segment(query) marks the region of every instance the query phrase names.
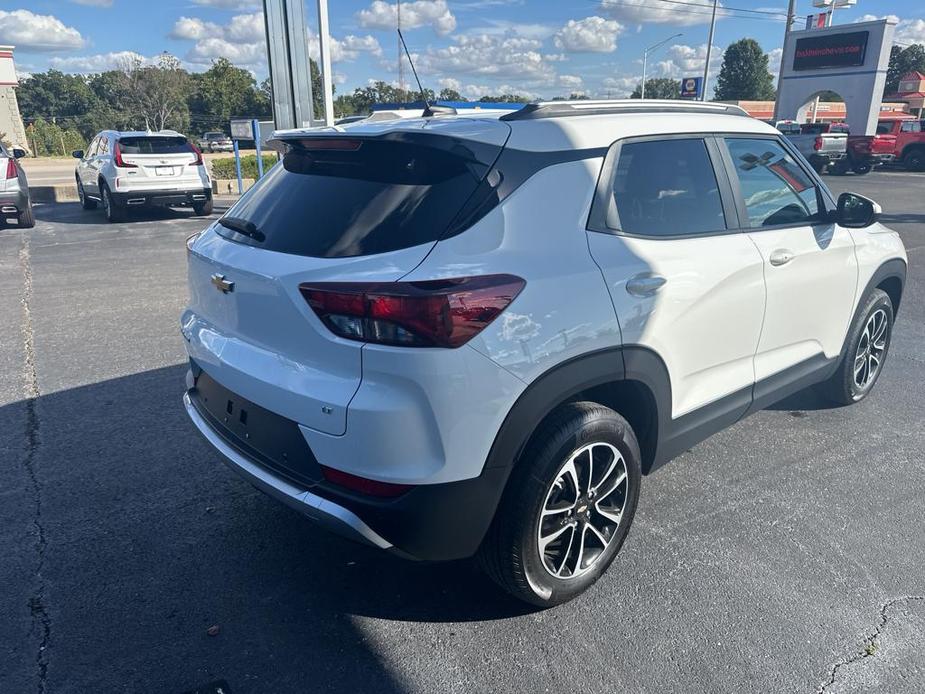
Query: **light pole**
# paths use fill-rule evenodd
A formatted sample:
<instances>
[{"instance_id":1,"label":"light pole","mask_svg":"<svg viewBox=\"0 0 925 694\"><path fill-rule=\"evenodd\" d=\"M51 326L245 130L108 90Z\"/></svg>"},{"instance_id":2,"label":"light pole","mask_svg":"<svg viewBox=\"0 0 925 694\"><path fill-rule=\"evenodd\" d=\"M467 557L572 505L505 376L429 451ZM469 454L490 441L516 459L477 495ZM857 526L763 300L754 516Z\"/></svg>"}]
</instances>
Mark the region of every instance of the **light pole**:
<instances>
[{"instance_id":1,"label":"light pole","mask_svg":"<svg viewBox=\"0 0 925 694\"><path fill-rule=\"evenodd\" d=\"M705 101L706 97L710 71L710 64L715 28L716 17L718 0L714 0L713 5L712 16L707 45L706 57L702 87L701 101Z\"/></svg>"},{"instance_id":2,"label":"light pole","mask_svg":"<svg viewBox=\"0 0 925 694\"><path fill-rule=\"evenodd\" d=\"M645 49L644 54L642 77L641 93L640 98L645 99L645 87L647 67L647 57L650 52L662 46L670 41L683 35L683 33L677 33Z\"/></svg>"}]
</instances>

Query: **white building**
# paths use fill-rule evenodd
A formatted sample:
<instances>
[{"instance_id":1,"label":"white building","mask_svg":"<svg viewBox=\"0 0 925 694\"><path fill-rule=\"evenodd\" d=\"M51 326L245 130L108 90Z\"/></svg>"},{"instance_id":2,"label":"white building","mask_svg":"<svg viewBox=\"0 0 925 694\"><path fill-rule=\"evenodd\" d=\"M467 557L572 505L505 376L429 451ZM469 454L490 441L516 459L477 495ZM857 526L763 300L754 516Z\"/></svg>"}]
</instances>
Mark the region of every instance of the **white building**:
<instances>
[{"instance_id":1,"label":"white building","mask_svg":"<svg viewBox=\"0 0 925 694\"><path fill-rule=\"evenodd\" d=\"M13 54L13 46L7 45L0 45L0 133L5 141L16 147L31 151L26 135L15 92L18 82L14 65Z\"/></svg>"}]
</instances>

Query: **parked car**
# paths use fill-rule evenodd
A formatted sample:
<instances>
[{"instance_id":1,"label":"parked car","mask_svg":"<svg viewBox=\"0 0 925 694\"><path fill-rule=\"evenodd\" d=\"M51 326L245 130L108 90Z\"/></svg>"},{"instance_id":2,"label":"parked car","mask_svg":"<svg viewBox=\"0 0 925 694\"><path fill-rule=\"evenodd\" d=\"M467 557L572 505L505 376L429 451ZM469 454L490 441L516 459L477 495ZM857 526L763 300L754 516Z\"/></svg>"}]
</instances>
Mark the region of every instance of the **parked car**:
<instances>
[{"instance_id":1,"label":"parked car","mask_svg":"<svg viewBox=\"0 0 925 694\"><path fill-rule=\"evenodd\" d=\"M219 131L205 132L198 142L199 148L204 151L215 152L229 152L233 151L233 143L230 137Z\"/></svg>"},{"instance_id":2,"label":"parked car","mask_svg":"<svg viewBox=\"0 0 925 694\"><path fill-rule=\"evenodd\" d=\"M90 210L101 204L109 221L121 221L129 209L147 206L191 206L197 215L210 215L213 208L211 182L200 152L186 137L174 131L165 130L158 132L134 131L127 132L103 131L93 138L86 152L79 150L72 153L74 157L80 159L75 172L78 193L83 209Z\"/></svg>"},{"instance_id":3,"label":"parked car","mask_svg":"<svg viewBox=\"0 0 925 694\"><path fill-rule=\"evenodd\" d=\"M32 228L36 224L32 208L29 188L25 172L17 160L25 156L27 151L17 148L9 150L0 142L0 171L4 174L0 181L0 225L6 218L15 217L19 226L23 228Z\"/></svg>"},{"instance_id":4,"label":"parked car","mask_svg":"<svg viewBox=\"0 0 925 694\"><path fill-rule=\"evenodd\" d=\"M886 119L879 121L874 135L851 135L848 139L848 160L851 169L857 174L866 174L876 166L893 162L897 156L897 141L896 134L902 127L896 124L908 123L916 123L915 119ZM913 156L912 161L914 165L916 157Z\"/></svg>"},{"instance_id":5,"label":"parked car","mask_svg":"<svg viewBox=\"0 0 925 694\"><path fill-rule=\"evenodd\" d=\"M857 403L872 391L887 355L907 269L900 236L879 224L877 203L850 192L835 199L807 162L779 132L732 105L631 100L538 103L501 115L448 116L345 125L338 131L285 131L274 135L284 160L226 214L188 242L190 302L180 321L190 360L184 404L195 426L235 471L261 489L329 529L404 557L444 561L477 555L490 576L517 597L543 607L572 599L596 581L614 560L630 528L644 476L708 436L794 392L814 384L834 403Z\"/></svg>"},{"instance_id":6,"label":"parked car","mask_svg":"<svg viewBox=\"0 0 925 694\"><path fill-rule=\"evenodd\" d=\"M822 173L829 167L843 167L847 154L848 127L842 123L805 123L799 125L799 130L795 133L791 131L785 134L809 162L816 172Z\"/></svg>"},{"instance_id":7,"label":"parked car","mask_svg":"<svg viewBox=\"0 0 925 694\"><path fill-rule=\"evenodd\" d=\"M916 119L885 119L878 122L877 133L874 137L880 147L890 153L891 160L901 164L906 168L913 171L925 171L925 121Z\"/></svg>"}]
</instances>

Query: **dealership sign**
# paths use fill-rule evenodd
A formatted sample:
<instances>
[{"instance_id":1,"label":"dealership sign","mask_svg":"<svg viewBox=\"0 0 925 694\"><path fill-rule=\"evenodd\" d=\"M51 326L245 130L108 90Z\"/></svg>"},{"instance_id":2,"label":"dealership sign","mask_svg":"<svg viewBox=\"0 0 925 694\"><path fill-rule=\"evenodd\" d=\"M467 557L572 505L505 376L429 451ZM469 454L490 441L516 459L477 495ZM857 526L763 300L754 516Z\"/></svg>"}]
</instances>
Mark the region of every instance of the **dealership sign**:
<instances>
[{"instance_id":1,"label":"dealership sign","mask_svg":"<svg viewBox=\"0 0 925 694\"><path fill-rule=\"evenodd\" d=\"M869 34L868 30L847 33L827 34L805 37L797 39L793 61L793 70L811 70L825 68L856 67L864 64Z\"/></svg>"},{"instance_id":2,"label":"dealership sign","mask_svg":"<svg viewBox=\"0 0 925 694\"><path fill-rule=\"evenodd\" d=\"M703 77L689 77L681 79L680 96L683 99L699 99L702 94L702 89Z\"/></svg>"}]
</instances>

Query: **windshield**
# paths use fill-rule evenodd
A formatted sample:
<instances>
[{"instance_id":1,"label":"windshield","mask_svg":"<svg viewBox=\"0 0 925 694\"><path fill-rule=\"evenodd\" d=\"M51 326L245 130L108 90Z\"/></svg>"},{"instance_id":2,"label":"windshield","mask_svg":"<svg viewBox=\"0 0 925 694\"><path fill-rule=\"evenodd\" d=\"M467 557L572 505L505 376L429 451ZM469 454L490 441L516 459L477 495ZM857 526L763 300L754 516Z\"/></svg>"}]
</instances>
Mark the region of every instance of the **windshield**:
<instances>
[{"instance_id":1,"label":"windshield","mask_svg":"<svg viewBox=\"0 0 925 694\"><path fill-rule=\"evenodd\" d=\"M283 159L227 213L238 225L247 223L253 233L245 234L221 225L217 232L239 242L281 252L316 257L344 257L382 253L438 240L476 188L501 147L441 136L404 134L387 138L321 138L291 143Z\"/></svg>"},{"instance_id":2,"label":"windshield","mask_svg":"<svg viewBox=\"0 0 925 694\"><path fill-rule=\"evenodd\" d=\"M192 145L183 137L142 137L124 137L119 140L120 147L122 154L167 154L190 153L194 152Z\"/></svg>"}]
</instances>

